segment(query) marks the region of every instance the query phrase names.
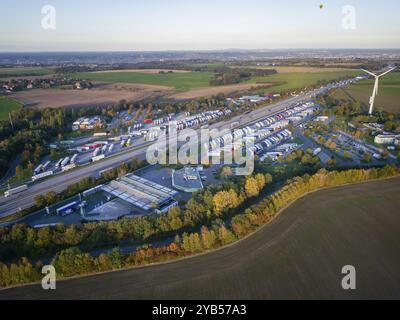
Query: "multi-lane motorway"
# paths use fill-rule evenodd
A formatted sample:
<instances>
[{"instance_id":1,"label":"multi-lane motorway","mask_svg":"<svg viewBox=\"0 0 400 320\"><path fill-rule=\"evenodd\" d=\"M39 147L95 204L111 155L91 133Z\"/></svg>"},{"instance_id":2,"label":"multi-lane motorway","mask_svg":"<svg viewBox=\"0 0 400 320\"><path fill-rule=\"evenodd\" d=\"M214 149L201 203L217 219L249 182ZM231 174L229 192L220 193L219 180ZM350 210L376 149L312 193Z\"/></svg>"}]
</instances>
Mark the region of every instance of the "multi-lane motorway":
<instances>
[{"instance_id":1,"label":"multi-lane motorway","mask_svg":"<svg viewBox=\"0 0 400 320\"><path fill-rule=\"evenodd\" d=\"M32 185L26 192L12 196L8 198L0 197L0 218L5 217L32 206L34 203L34 199L37 195L41 195L48 191L61 192L71 185L78 182L84 178L96 175L100 171L115 167L134 158L144 159L148 143L130 152L124 153L94 164L76 169L76 170L60 175L55 176L39 183ZM241 126L268 116L286 109L292 105L309 99L314 95L320 93L320 89L310 92L262 107L248 114L236 116L229 120L219 122L210 126L210 129L216 129L229 128L238 124Z\"/></svg>"}]
</instances>

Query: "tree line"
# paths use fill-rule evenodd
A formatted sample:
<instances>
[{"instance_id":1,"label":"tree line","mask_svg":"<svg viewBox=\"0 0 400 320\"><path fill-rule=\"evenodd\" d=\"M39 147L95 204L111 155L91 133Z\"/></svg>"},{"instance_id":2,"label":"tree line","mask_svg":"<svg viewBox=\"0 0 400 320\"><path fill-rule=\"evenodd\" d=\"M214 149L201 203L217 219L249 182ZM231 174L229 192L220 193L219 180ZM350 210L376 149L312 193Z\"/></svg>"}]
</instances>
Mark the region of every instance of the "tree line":
<instances>
[{"instance_id":1,"label":"tree line","mask_svg":"<svg viewBox=\"0 0 400 320\"><path fill-rule=\"evenodd\" d=\"M133 219L125 219L109 222L86 223L78 226L74 225L68 227L61 225L51 228L35 229L23 224L16 224L10 227L0 227L0 261L11 261L24 256L31 258L40 258L46 255L50 255L63 249L73 246L79 246L87 248L94 248L103 246L108 243L119 243L124 241L141 242L173 236L186 230L191 230L216 218L221 218L232 209L239 207L248 199L257 197L260 193L273 180L270 175L257 174L237 182L228 182L222 185L214 185L195 194L186 204L185 209L173 208L165 215L153 215L140 217ZM87 180L66 191L68 195L86 189L90 186L99 183ZM47 194L40 198L44 203L61 200L56 194ZM114 178L118 172L109 171L108 178Z\"/></svg>"},{"instance_id":2,"label":"tree line","mask_svg":"<svg viewBox=\"0 0 400 320\"><path fill-rule=\"evenodd\" d=\"M63 278L79 275L115 270L122 268L140 266L157 262L162 262L203 252L232 243L250 234L273 219L290 203L310 192L328 187L333 187L351 183L356 183L376 179L381 179L400 175L396 166L387 166L383 168L361 169L354 169L342 171L329 171L322 169L313 175L306 175L289 180L282 188L253 205L249 205L238 214L233 217L230 222L224 222L221 218L222 211L241 205L240 196L233 194L229 195L236 201L233 205L227 205L225 201L221 202L218 198L214 198L218 193L211 195L213 204L217 203L221 205L220 210L208 225L202 224L200 230L177 235L171 244L156 248L149 246L144 246L127 255L123 255L117 247L109 253L94 257L76 247L79 242L80 231L75 227L69 227L63 237L69 237L70 245L76 245L59 251L50 262L56 267L58 277ZM0 286L5 287L40 280L42 276L40 272L42 263L33 264L26 258L21 258L19 262L8 264L0 263ZM35 237L34 230L19 225L8 230L2 228L1 233L1 238L13 237L21 240L29 230L29 241L38 241ZM255 195L256 190L266 186L266 180L259 176L245 179L246 187L242 190L247 197ZM178 208L174 208L166 217L177 219L181 218ZM94 233L101 225L104 233L111 231L106 224L90 225ZM50 235L51 230L46 228L38 231L42 242L44 234ZM108 223L115 228L124 227L117 223ZM129 220L123 220L123 224L129 224ZM181 226L176 220L175 228ZM99 241L98 234L93 236ZM133 233L139 229L128 231ZM222 190L218 192L227 192Z\"/></svg>"}]
</instances>

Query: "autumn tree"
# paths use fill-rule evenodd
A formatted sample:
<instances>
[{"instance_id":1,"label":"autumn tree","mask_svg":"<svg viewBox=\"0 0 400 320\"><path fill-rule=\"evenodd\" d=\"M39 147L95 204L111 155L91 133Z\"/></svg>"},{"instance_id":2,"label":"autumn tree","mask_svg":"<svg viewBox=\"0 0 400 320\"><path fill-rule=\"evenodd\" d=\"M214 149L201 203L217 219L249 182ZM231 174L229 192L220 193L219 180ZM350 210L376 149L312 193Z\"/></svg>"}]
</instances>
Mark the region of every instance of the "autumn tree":
<instances>
[{"instance_id":1,"label":"autumn tree","mask_svg":"<svg viewBox=\"0 0 400 320\"><path fill-rule=\"evenodd\" d=\"M215 210L216 213L219 214L223 213L230 209L234 208L238 205L239 201L239 200L238 196L234 190L230 189L229 191L221 191L216 194L213 199Z\"/></svg>"},{"instance_id":2,"label":"autumn tree","mask_svg":"<svg viewBox=\"0 0 400 320\"><path fill-rule=\"evenodd\" d=\"M255 197L259 195L260 191L259 185L257 179L252 177L248 177L246 180L245 187L245 191L248 198L250 198Z\"/></svg>"}]
</instances>

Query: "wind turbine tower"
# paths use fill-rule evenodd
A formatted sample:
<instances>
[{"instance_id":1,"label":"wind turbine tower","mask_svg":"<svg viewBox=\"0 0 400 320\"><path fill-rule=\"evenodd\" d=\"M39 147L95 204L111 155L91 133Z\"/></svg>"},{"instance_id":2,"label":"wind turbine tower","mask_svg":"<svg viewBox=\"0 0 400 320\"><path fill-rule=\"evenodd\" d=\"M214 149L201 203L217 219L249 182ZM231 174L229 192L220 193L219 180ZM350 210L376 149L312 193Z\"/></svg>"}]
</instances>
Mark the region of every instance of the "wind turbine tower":
<instances>
[{"instance_id":1,"label":"wind turbine tower","mask_svg":"<svg viewBox=\"0 0 400 320\"><path fill-rule=\"evenodd\" d=\"M363 69L361 70L371 75L375 78L375 83L372 95L370 99L370 104L369 115L372 115L373 113L374 106L376 97L378 95L379 89L379 79L389 73L395 69L397 68L395 67L393 67L383 73L379 75L373 73L369 71Z\"/></svg>"}]
</instances>

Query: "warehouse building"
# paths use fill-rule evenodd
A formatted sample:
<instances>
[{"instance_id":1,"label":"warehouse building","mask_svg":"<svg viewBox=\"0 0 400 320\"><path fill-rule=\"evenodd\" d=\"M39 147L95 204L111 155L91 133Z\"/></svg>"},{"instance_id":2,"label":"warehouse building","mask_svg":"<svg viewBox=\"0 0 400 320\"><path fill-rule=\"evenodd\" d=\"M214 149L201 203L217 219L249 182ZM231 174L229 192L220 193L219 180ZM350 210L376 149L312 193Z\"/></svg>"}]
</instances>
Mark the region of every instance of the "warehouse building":
<instances>
[{"instance_id":1,"label":"warehouse building","mask_svg":"<svg viewBox=\"0 0 400 320\"><path fill-rule=\"evenodd\" d=\"M117 198L126 202L143 211L149 212L164 213L168 212L173 207L177 206L178 202L174 199L178 194L178 192L166 187L152 182L132 174L113 181L108 185L103 187L102 190Z\"/></svg>"},{"instance_id":2,"label":"warehouse building","mask_svg":"<svg viewBox=\"0 0 400 320\"><path fill-rule=\"evenodd\" d=\"M389 145L400 145L400 135L379 135L375 137L375 142L376 144Z\"/></svg>"}]
</instances>

